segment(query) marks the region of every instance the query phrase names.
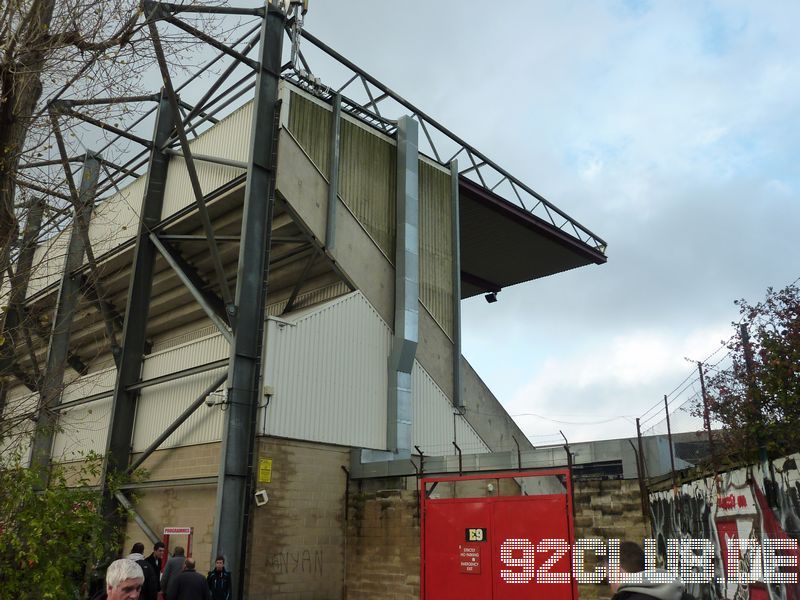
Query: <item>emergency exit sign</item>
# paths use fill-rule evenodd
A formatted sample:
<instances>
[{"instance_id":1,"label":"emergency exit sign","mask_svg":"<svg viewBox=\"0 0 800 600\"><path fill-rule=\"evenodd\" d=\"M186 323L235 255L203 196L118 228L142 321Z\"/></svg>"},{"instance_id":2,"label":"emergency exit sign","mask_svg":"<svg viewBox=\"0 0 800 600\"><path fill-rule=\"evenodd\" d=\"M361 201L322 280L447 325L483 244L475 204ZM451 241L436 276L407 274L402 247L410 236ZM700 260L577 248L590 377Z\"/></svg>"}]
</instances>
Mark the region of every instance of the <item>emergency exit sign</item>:
<instances>
[{"instance_id":1,"label":"emergency exit sign","mask_svg":"<svg viewBox=\"0 0 800 600\"><path fill-rule=\"evenodd\" d=\"M459 556L460 572L467 574L480 574L481 570L481 555L480 546L476 545L465 545L459 545Z\"/></svg>"}]
</instances>

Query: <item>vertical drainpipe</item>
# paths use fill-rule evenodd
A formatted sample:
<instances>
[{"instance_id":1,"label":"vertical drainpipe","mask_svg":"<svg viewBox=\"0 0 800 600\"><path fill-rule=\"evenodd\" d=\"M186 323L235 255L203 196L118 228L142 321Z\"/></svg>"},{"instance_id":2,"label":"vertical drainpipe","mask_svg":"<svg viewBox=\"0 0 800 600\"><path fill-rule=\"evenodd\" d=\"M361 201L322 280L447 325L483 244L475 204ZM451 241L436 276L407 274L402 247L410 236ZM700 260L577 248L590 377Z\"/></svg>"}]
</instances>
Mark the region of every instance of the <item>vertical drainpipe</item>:
<instances>
[{"instance_id":1,"label":"vertical drainpipe","mask_svg":"<svg viewBox=\"0 0 800 600\"><path fill-rule=\"evenodd\" d=\"M464 409L461 392L461 322L460 299L461 292L460 277L460 221L459 198L459 176L457 159L450 162L451 176L451 195L452 207L451 211L452 223L452 285L453 301L452 314L453 368L453 394L452 401L454 408L463 415Z\"/></svg>"},{"instance_id":2,"label":"vertical drainpipe","mask_svg":"<svg viewBox=\"0 0 800 600\"><path fill-rule=\"evenodd\" d=\"M409 458L413 447L412 432L412 371L418 340L419 324L419 229L418 140L418 125L411 117L405 116L398 121L397 138L397 193L396 210L397 220L395 267L395 310L394 339L388 365L389 384L387 410L387 446L396 458Z\"/></svg>"},{"instance_id":3,"label":"vertical drainpipe","mask_svg":"<svg viewBox=\"0 0 800 600\"><path fill-rule=\"evenodd\" d=\"M331 251L335 245L336 213L338 195L340 143L341 119L341 93L336 93L334 97L332 112L332 116L330 160L329 189L325 240L326 250Z\"/></svg>"}]
</instances>

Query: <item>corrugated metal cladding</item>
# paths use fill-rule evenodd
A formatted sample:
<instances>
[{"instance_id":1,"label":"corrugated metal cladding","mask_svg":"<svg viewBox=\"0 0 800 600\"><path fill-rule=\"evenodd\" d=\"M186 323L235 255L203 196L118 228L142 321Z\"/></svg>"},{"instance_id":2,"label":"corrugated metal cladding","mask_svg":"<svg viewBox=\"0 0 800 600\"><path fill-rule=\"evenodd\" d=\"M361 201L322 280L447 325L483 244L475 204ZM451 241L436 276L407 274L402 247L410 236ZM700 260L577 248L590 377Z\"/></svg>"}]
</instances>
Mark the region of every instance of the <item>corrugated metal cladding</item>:
<instances>
[{"instance_id":1,"label":"corrugated metal cladding","mask_svg":"<svg viewBox=\"0 0 800 600\"><path fill-rule=\"evenodd\" d=\"M391 330L362 294L357 291L329 303L290 315L287 322L269 320L264 384L272 389L272 396L262 416L262 432L272 435L351 446L385 449L386 439L387 361L391 346ZM424 369L416 361L413 371L413 440L428 455L452 454L454 436L464 452L487 452L488 448L461 415L453 416L452 403Z\"/></svg>"},{"instance_id":2,"label":"corrugated metal cladding","mask_svg":"<svg viewBox=\"0 0 800 600\"><path fill-rule=\"evenodd\" d=\"M392 142L353 122L350 117L343 115L341 126L339 182L339 195L386 255L393 261L395 232L396 158L396 147ZM289 129L325 176L329 176L330 160L331 111L297 92L291 92L289 107Z\"/></svg>"},{"instance_id":3,"label":"corrugated metal cladding","mask_svg":"<svg viewBox=\"0 0 800 600\"><path fill-rule=\"evenodd\" d=\"M122 243L136 235L138 228L138 216L141 212L144 191L146 186L146 177L142 176L112 196L98 204L93 212L89 229L89 235L95 255L100 256L104 253L115 248Z\"/></svg>"},{"instance_id":4,"label":"corrugated metal cladding","mask_svg":"<svg viewBox=\"0 0 800 600\"><path fill-rule=\"evenodd\" d=\"M59 416L59 429L55 436L51 455L55 461L69 461L79 459L91 451L102 455L105 451L112 404L112 398L107 398L88 404L81 405L72 409L63 411Z\"/></svg>"},{"instance_id":5,"label":"corrugated metal cladding","mask_svg":"<svg viewBox=\"0 0 800 600\"><path fill-rule=\"evenodd\" d=\"M190 142L190 149L196 153L246 162L248 158L248 144L252 115L252 102L248 102L215 125ZM162 216L164 218L195 202L194 196L184 158L174 156L170 161L167 178ZM198 160L194 161L203 194L209 194L245 171L241 169Z\"/></svg>"},{"instance_id":6,"label":"corrugated metal cladding","mask_svg":"<svg viewBox=\"0 0 800 600\"><path fill-rule=\"evenodd\" d=\"M452 337L453 328L452 229L451 173L421 160L419 164L420 252L420 300L446 333Z\"/></svg>"},{"instance_id":7,"label":"corrugated metal cladding","mask_svg":"<svg viewBox=\"0 0 800 600\"><path fill-rule=\"evenodd\" d=\"M288 127L290 131L325 177L329 179L331 142L332 110L321 105L317 102L307 98L300 94L292 92L290 97Z\"/></svg>"},{"instance_id":8,"label":"corrugated metal cladding","mask_svg":"<svg viewBox=\"0 0 800 600\"><path fill-rule=\"evenodd\" d=\"M387 256L394 263L396 227L396 146L362 127L351 122L347 119L343 119L341 125L340 169L339 174L340 195L345 203Z\"/></svg>"},{"instance_id":9,"label":"corrugated metal cladding","mask_svg":"<svg viewBox=\"0 0 800 600\"><path fill-rule=\"evenodd\" d=\"M272 388L273 394L262 416L262 432L278 436L379 449L386 446L386 430L387 359L391 343L391 334L388 327L360 292L354 292L328 304L289 315L287 324L270 319L267 330L267 348L264 383Z\"/></svg>"},{"instance_id":10,"label":"corrugated metal cladding","mask_svg":"<svg viewBox=\"0 0 800 600\"><path fill-rule=\"evenodd\" d=\"M89 452L104 453L110 417L112 398L108 398L63 411L59 414L58 425L59 429L54 437L52 456L55 460L62 461L74 460ZM65 386L61 396L61 403L69 402L107 391L113 390L117 371L114 366L79 377Z\"/></svg>"},{"instance_id":11,"label":"corrugated metal cladding","mask_svg":"<svg viewBox=\"0 0 800 600\"><path fill-rule=\"evenodd\" d=\"M134 452L141 452L182 413L226 368L194 375L143 389L138 402L132 443ZM145 360L142 376L145 380L229 357L229 345L221 335L216 334L151 354ZM179 429L165 441L162 447L196 444L219 440L222 432L223 414L220 406L210 408L204 405L195 411Z\"/></svg>"},{"instance_id":12,"label":"corrugated metal cladding","mask_svg":"<svg viewBox=\"0 0 800 600\"><path fill-rule=\"evenodd\" d=\"M297 295L294 306L298 308L310 307L339 297L350 292L350 289L346 283L339 281L311 291ZM288 301L288 299L267 305L266 311L268 316L280 316L283 312Z\"/></svg>"},{"instance_id":13,"label":"corrugated metal cladding","mask_svg":"<svg viewBox=\"0 0 800 600\"><path fill-rule=\"evenodd\" d=\"M472 428L462 415L454 414L452 403L421 365L416 360L412 371L413 399L413 434L414 444L420 447L426 455L440 456L453 454L455 449L451 442L456 441L463 453L482 453L489 452L489 448Z\"/></svg>"}]
</instances>

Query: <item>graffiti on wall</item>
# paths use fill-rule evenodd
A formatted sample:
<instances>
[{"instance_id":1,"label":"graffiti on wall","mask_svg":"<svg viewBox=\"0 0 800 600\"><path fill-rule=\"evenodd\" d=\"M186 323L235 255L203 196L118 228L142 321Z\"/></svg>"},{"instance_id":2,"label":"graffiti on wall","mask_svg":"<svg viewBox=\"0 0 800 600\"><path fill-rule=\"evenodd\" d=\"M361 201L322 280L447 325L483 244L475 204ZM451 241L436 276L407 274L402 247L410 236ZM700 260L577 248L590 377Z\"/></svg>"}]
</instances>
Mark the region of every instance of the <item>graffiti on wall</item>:
<instances>
[{"instance_id":1,"label":"graffiti on wall","mask_svg":"<svg viewBox=\"0 0 800 600\"><path fill-rule=\"evenodd\" d=\"M800 452L764 465L754 465L683 484L678 489L652 493L649 497L653 532L660 556L666 556L667 539L710 539L716 550L714 572L721 575L711 584L689 584L686 589L697 598L707 600L800 600L800 585L766 582L758 576L762 558L759 551L765 540L800 540ZM740 573L753 574L752 581L744 583ZM738 574L730 573L729 566L738 564ZM735 540L749 540L755 543L731 542Z\"/></svg>"},{"instance_id":2,"label":"graffiti on wall","mask_svg":"<svg viewBox=\"0 0 800 600\"><path fill-rule=\"evenodd\" d=\"M277 575L297 574L310 575L323 575L323 554L322 550L305 548L307 549L298 549L290 551L278 552L267 558L267 566L271 566L273 573Z\"/></svg>"}]
</instances>

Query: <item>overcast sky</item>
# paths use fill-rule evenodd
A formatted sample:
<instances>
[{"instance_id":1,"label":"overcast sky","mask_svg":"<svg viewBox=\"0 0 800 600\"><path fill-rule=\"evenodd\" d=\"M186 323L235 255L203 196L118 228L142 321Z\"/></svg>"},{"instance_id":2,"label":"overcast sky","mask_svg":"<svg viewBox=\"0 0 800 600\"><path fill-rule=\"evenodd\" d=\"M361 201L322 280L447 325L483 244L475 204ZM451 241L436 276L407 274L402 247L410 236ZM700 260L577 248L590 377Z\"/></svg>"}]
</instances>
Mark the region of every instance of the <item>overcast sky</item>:
<instances>
[{"instance_id":1,"label":"overcast sky","mask_svg":"<svg viewBox=\"0 0 800 600\"><path fill-rule=\"evenodd\" d=\"M534 443L544 443L561 429L571 441L635 435L633 420L677 386L693 369L687 359L703 359L731 335L730 321L738 319L734 298L761 299L767 286L783 287L800 276L797 262L799 108L800 3L735 1L517 1L507 2L449 1L311 0L306 28L445 125L609 242L607 265L586 267L503 290L495 305L476 297L463 303L464 354Z\"/></svg>"}]
</instances>

